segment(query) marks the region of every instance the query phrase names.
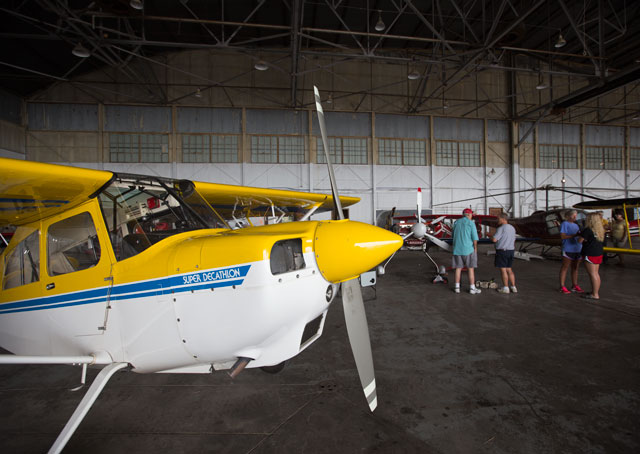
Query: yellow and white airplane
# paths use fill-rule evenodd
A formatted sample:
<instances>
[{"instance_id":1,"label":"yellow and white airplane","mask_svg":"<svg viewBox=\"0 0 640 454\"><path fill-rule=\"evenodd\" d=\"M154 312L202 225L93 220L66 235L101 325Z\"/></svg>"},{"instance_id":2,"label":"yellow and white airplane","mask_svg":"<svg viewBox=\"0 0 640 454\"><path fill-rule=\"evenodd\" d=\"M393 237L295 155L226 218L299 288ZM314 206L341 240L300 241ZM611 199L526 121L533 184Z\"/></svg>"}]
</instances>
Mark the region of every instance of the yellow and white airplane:
<instances>
[{"instance_id":1,"label":"yellow and white airplane","mask_svg":"<svg viewBox=\"0 0 640 454\"><path fill-rule=\"evenodd\" d=\"M49 452L61 451L113 373L126 367L134 372L206 373L227 368L233 377L245 367L274 367L300 353L321 335L327 310L335 297L340 282L348 332L363 389L371 410L378 405L367 325L358 276L382 262L402 246L402 238L384 229L349 220L307 221L311 213L334 208L341 216L343 207L358 202L357 198L338 196L330 164L333 196L301 192L253 188L125 174L0 158L0 225L15 225L16 231L0 258L0 346L14 354L0 356L0 364L81 364L83 384L87 365L104 366ZM252 218L267 215L273 224L252 227ZM326 142L323 115L316 90L321 129ZM302 222L280 222L290 216Z\"/></svg>"}]
</instances>

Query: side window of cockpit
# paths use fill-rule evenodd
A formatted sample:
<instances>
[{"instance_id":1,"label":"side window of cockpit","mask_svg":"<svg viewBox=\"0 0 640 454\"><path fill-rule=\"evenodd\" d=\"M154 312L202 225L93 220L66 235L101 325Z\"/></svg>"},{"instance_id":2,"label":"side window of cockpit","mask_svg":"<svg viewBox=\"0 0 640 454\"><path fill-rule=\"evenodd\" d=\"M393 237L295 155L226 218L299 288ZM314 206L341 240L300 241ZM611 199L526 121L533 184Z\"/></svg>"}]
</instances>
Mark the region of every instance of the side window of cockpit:
<instances>
[{"instance_id":1,"label":"side window of cockpit","mask_svg":"<svg viewBox=\"0 0 640 454\"><path fill-rule=\"evenodd\" d=\"M55 276L75 272L93 267L100 261L101 249L97 236L95 225L91 216L88 212L84 212L53 224L49 227L47 235L47 259L48 275Z\"/></svg>"},{"instance_id":2,"label":"side window of cockpit","mask_svg":"<svg viewBox=\"0 0 640 454\"><path fill-rule=\"evenodd\" d=\"M546 224L548 233L552 235L559 235L560 233L560 227L561 223L559 218L557 214L553 213L546 216Z\"/></svg>"},{"instance_id":3,"label":"side window of cockpit","mask_svg":"<svg viewBox=\"0 0 640 454\"><path fill-rule=\"evenodd\" d=\"M276 275L305 268L305 264L304 257L302 253L302 240L298 238L296 239L285 240L276 242L272 248L270 256L270 265L272 274Z\"/></svg>"},{"instance_id":4,"label":"side window of cockpit","mask_svg":"<svg viewBox=\"0 0 640 454\"><path fill-rule=\"evenodd\" d=\"M3 288L4 290L39 281L40 269L39 231L35 231L27 237L11 251L5 260L5 266L3 282Z\"/></svg>"}]
</instances>

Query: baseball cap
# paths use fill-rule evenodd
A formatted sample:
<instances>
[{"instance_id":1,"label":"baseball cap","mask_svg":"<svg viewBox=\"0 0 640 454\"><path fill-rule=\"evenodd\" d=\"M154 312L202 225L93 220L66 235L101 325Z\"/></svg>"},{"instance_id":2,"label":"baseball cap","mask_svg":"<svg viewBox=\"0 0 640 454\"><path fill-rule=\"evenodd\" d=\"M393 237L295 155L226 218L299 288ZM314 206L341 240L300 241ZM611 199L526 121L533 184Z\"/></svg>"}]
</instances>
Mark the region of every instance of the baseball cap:
<instances>
[{"instance_id":1,"label":"baseball cap","mask_svg":"<svg viewBox=\"0 0 640 454\"><path fill-rule=\"evenodd\" d=\"M468 214L473 214L473 213L472 209L468 208L465 208L463 211L463 215Z\"/></svg>"}]
</instances>

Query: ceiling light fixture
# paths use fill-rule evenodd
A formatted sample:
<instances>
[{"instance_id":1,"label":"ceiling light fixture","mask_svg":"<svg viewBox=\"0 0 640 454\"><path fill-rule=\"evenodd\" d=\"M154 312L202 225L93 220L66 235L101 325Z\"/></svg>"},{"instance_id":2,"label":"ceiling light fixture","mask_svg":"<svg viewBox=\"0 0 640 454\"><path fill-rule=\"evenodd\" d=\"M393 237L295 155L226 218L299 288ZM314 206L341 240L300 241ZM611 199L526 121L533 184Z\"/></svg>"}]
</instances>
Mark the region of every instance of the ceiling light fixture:
<instances>
[{"instance_id":1,"label":"ceiling light fixture","mask_svg":"<svg viewBox=\"0 0 640 454\"><path fill-rule=\"evenodd\" d=\"M144 4L142 0L130 0L130 3L129 3L131 7L137 10L141 10L144 8Z\"/></svg>"},{"instance_id":2,"label":"ceiling light fixture","mask_svg":"<svg viewBox=\"0 0 640 454\"><path fill-rule=\"evenodd\" d=\"M443 109L446 110L450 107L449 106L448 102L445 101L443 105Z\"/></svg>"},{"instance_id":3,"label":"ceiling light fixture","mask_svg":"<svg viewBox=\"0 0 640 454\"><path fill-rule=\"evenodd\" d=\"M539 72L538 80L538 84L536 85L536 89L538 90L542 90L548 88L548 86L544 81L543 75L542 72Z\"/></svg>"},{"instance_id":4,"label":"ceiling light fixture","mask_svg":"<svg viewBox=\"0 0 640 454\"><path fill-rule=\"evenodd\" d=\"M326 99L326 104L331 104L333 103L332 94L329 94L327 100Z\"/></svg>"},{"instance_id":5,"label":"ceiling light fixture","mask_svg":"<svg viewBox=\"0 0 640 454\"><path fill-rule=\"evenodd\" d=\"M198 88L195 93L194 96L197 98L201 98L202 96L202 94L200 88Z\"/></svg>"},{"instance_id":6,"label":"ceiling light fixture","mask_svg":"<svg viewBox=\"0 0 640 454\"><path fill-rule=\"evenodd\" d=\"M566 45L566 41L563 37L561 33L559 33L557 41L554 45L555 48L561 48L565 46Z\"/></svg>"},{"instance_id":7,"label":"ceiling light fixture","mask_svg":"<svg viewBox=\"0 0 640 454\"><path fill-rule=\"evenodd\" d=\"M567 183L566 182L566 181L565 177L562 177L561 182L563 184Z\"/></svg>"},{"instance_id":8,"label":"ceiling light fixture","mask_svg":"<svg viewBox=\"0 0 640 454\"><path fill-rule=\"evenodd\" d=\"M72 54L80 58L87 58L91 55L89 51L80 43L79 43L72 49Z\"/></svg>"},{"instance_id":9,"label":"ceiling light fixture","mask_svg":"<svg viewBox=\"0 0 640 454\"><path fill-rule=\"evenodd\" d=\"M379 11L379 15L378 20L374 28L375 28L376 31L380 32L384 30L386 26L381 17L381 11Z\"/></svg>"},{"instance_id":10,"label":"ceiling light fixture","mask_svg":"<svg viewBox=\"0 0 640 454\"><path fill-rule=\"evenodd\" d=\"M409 72L407 76L409 80L416 80L420 78L420 73L416 70L415 69L410 72Z\"/></svg>"},{"instance_id":11,"label":"ceiling light fixture","mask_svg":"<svg viewBox=\"0 0 640 454\"><path fill-rule=\"evenodd\" d=\"M269 68L266 62L262 60L259 60L259 61L255 63L254 67L256 70L263 71L267 70Z\"/></svg>"}]
</instances>

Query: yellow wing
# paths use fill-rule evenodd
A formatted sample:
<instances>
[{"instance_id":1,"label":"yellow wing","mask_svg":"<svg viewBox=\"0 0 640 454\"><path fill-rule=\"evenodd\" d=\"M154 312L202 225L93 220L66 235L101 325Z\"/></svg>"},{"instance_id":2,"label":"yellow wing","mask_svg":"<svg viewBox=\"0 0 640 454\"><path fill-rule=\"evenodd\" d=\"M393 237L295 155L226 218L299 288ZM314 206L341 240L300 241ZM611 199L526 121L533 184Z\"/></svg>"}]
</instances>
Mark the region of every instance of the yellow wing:
<instances>
[{"instance_id":1,"label":"yellow wing","mask_svg":"<svg viewBox=\"0 0 640 454\"><path fill-rule=\"evenodd\" d=\"M291 212L303 212L319 205L318 211L325 211L333 209L333 199L331 195L303 192L219 184L194 181L197 191L221 214L226 217L233 212L245 212L249 210L253 212L258 212L269 209L272 205ZM360 198L354 197L340 196L343 208L359 202Z\"/></svg>"},{"instance_id":2,"label":"yellow wing","mask_svg":"<svg viewBox=\"0 0 640 454\"><path fill-rule=\"evenodd\" d=\"M85 201L94 193L113 178L113 172L87 169L3 158L0 158L0 225L12 224L17 225L25 224L63 211Z\"/></svg>"},{"instance_id":3,"label":"yellow wing","mask_svg":"<svg viewBox=\"0 0 640 454\"><path fill-rule=\"evenodd\" d=\"M21 225L59 213L85 201L115 177L113 172L34 162L0 158L0 225ZM230 214L235 210L242 212L266 210L272 206L292 212L303 212L317 206L319 211L331 210L333 206L333 199L331 195L199 182L194 182L198 191L219 213ZM345 208L358 202L360 198L340 196L342 204Z\"/></svg>"}]
</instances>

